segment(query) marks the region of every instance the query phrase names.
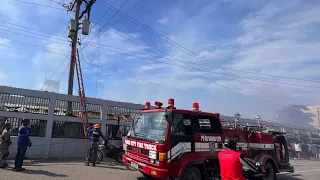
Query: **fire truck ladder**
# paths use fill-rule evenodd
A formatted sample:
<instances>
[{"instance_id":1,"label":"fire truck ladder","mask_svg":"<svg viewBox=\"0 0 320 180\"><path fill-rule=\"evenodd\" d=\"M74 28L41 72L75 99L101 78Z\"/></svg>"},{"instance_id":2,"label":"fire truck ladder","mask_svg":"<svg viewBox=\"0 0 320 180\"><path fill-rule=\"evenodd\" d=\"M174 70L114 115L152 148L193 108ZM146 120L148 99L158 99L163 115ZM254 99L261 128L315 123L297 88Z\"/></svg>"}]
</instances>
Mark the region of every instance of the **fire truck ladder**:
<instances>
[{"instance_id":1,"label":"fire truck ladder","mask_svg":"<svg viewBox=\"0 0 320 180\"><path fill-rule=\"evenodd\" d=\"M87 153L88 151L88 136L86 128L89 126L88 121L87 110L86 105L86 101L84 85L82 75L82 73L80 61L78 49L77 48L76 64L75 62L77 75L78 85L78 91L80 103L80 107L81 115L83 126L84 135L85 135L86 147Z\"/></svg>"}]
</instances>

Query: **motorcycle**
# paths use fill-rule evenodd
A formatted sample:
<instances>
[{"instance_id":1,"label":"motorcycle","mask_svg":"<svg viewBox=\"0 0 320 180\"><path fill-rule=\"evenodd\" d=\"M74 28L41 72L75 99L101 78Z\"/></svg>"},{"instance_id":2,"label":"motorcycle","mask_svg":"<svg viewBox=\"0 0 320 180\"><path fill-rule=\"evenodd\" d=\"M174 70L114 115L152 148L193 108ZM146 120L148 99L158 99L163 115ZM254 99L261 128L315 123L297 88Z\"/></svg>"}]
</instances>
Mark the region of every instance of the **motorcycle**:
<instances>
[{"instance_id":1,"label":"motorcycle","mask_svg":"<svg viewBox=\"0 0 320 180\"><path fill-rule=\"evenodd\" d=\"M124 153L122 142L121 145L117 145L111 140L109 140L107 144L104 140L103 142L100 146L99 144L97 155L96 162L96 164L99 164L104 158L105 157L111 158L116 160L116 162L121 163L123 163L122 157Z\"/></svg>"},{"instance_id":2,"label":"motorcycle","mask_svg":"<svg viewBox=\"0 0 320 180\"><path fill-rule=\"evenodd\" d=\"M242 173L244 177L248 180L266 180L266 174L262 169L261 171L260 164L255 164L252 162L251 161L251 165L254 166L258 167L258 171L255 171L245 166L243 166L243 173Z\"/></svg>"}]
</instances>

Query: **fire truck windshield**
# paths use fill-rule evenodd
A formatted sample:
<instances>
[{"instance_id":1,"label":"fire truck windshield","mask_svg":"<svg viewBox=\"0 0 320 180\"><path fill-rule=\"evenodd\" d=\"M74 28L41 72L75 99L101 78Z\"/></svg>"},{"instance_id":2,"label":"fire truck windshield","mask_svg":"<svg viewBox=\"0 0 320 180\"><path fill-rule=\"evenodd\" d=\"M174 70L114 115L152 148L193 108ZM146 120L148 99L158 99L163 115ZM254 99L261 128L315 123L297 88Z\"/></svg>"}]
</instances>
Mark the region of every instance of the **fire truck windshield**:
<instances>
[{"instance_id":1,"label":"fire truck windshield","mask_svg":"<svg viewBox=\"0 0 320 180\"><path fill-rule=\"evenodd\" d=\"M163 143L165 140L165 138L167 130L167 126L168 124L165 116L165 112L150 112L146 113L142 113L137 116L136 117L133 121L132 129L131 132L130 137L133 138L149 141Z\"/></svg>"}]
</instances>

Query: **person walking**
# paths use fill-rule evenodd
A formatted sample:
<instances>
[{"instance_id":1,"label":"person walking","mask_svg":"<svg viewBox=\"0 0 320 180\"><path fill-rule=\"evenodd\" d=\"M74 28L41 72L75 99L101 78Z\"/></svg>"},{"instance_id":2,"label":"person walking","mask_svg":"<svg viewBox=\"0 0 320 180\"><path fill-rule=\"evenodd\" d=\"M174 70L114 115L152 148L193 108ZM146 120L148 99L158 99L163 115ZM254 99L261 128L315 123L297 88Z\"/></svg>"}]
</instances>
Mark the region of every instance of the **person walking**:
<instances>
[{"instance_id":1,"label":"person walking","mask_svg":"<svg viewBox=\"0 0 320 180\"><path fill-rule=\"evenodd\" d=\"M0 168L4 168L8 167L8 163L7 165L6 160L9 154L9 148L12 143L10 136L10 132L11 126L10 122L6 121L5 124L5 128L1 134L0 141Z\"/></svg>"}]
</instances>

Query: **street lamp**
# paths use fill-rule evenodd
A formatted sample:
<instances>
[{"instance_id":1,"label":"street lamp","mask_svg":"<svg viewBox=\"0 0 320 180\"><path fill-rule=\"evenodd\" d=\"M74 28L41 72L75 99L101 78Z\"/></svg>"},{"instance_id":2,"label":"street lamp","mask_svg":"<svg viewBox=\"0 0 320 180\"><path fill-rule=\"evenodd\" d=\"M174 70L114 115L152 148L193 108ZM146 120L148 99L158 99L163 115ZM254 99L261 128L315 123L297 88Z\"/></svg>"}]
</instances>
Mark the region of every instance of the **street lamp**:
<instances>
[{"instance_id":1,"label":"street lamp","mask_svg":"<svg viewBox=\"0 0 320 180\"><path fill-rule=\"evenodd\" d=\"M234 114L235 120L234 126L236 126L233 128L236 128L238 121L239 123L239 118L242 116L238 113L236 113Z\"/></svg>"},{"instance_id":2,"label":"street lamp","mask_svg":"<svg viewBox=\"0 0 320 180\"><path fill-rule=\"evenodd\" d=\"M256 114L255 119L258 123L258 126L262 126L261 125L260 119L261 121L261 116L260 115L257 115Z\"/></svg>"}]
</instances>

